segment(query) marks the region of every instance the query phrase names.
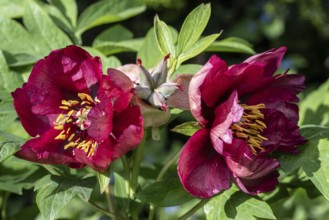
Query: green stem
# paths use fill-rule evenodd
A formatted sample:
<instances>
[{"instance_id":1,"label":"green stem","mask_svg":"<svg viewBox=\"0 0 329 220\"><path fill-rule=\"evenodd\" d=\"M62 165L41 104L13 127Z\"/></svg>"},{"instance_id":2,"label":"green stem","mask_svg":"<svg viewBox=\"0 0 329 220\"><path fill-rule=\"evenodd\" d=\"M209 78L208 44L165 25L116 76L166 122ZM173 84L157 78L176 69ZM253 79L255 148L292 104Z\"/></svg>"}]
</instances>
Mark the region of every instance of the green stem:
<instances>
[{"instance_id":1,"label":"green stem","mask_svg":"<svg viewBox=\"0 0 329 220\"><path fill-rule=\"evenodd\" d=\"M108 205L109 211L110 212L114 214L113 220L117 219L116 218L115 208L114 205L110 189L110 184L109 184L106 189L105 192Z\"/></svg>"},{"instance_id":2,"label":"green stem","mask_svg":"<svg viewBox=\"0 0 329 220\"><path fill-rule=\"evenodd\" d=\"M182 151L182 149L181 149L177 152L171 157L170 158L166 163L165 161L165 165L162 168L156 179L158 181L162 179L165 174L172 165L173 164L177 161Z\"/></svg>"},{"instance_id":3,"label":"green stem","mask_svg":"<svg viewBox=\"0 0 329 220\"><path fill-rule=\"evenodd\" d=\"M82 200L87 204L96 210L102 213L102 214L107 216L113 218L113 219L117 217L116 216L115 214L108 211L101 207L95 203L91 201L88 201L88 202L83 199Z\"/></svg>"},{"instance_id":4,"label":"green stem","mask_svg":"<svg viewBox=\"0 0 329 220\"><path fill-rule=\"evenodd\" d=\"M7 219L7 215L6 211L7 207L7 200L10 194L9 192L3 192L2 195L3 195L1 207L1 219L5 220Z\"/></svg>"},{"instance_id":5,"label":"green stem","mask_svg":"<svg viewBox=\"0 0 329 220\"><path fill-rule=\"evenodd\" d=\"M210 200L203 199L205 200L202 200L193 207L187 212L185 214L178 218L178 220L184 220L190 217L191 216L202 207Z\"/></svg>"},{"instance_id":6,"label":"green stem","mask_svg":"<svg viewBox=\"0 0 329 220\"><path fill-rule=\"evenodd\" d=\"M144 149L146 140L147 132L147 130L145 129L143 138L140 144L138 145L134 155L134 161L132 171L131 179L130 183L131 189L133 190L133 194L135 192L138 185L138 179L140 168L141 163L143 156Z\"/></svg>"},{"instance_id":7,"label":"green stem","mask_svg":"<svg viewBox=\"0 0 329 220\"><path fill-rule=\"evenodd\" d=\"M155 207L152 205L150 205L149 216L148 215L148 220L153 220L155 213Z\"/></svg>"},{"instance_id":8,"label":"green stem","mask_svg":"<svg viewBox=\"0 0 329 220\"><path fill-rule=\"evenodd\" d=\"M121 158L121 161L124 169L125 175L125 181L126 191L129 196L129 198L131 198L130 191L129 181L130 179L130 168L129 164L125 155L124 154Z\"/></svg>"}]
</instances>

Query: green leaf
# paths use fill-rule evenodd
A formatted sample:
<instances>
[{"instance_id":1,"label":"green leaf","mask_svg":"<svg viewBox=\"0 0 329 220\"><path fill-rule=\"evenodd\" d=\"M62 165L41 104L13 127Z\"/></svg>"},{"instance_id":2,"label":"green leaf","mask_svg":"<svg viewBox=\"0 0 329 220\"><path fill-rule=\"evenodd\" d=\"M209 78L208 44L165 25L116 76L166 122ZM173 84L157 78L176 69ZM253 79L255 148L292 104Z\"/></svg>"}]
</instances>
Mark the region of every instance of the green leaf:
<instances>
[{"instance_id":1,"label":"green leaf","mask_svg":"<svg viewBox=\"0 0 329 220\"><path fill-rule=\"evenodd\" d=\"M104 64L104 66L105 64L107 68L116 68L122 65L120 61L117 57L113 56L112 56L108 57L108 58Z\"/></svg>"},{"instance_id":2,"label":"green leaf","mask_svg":"<svg viewBox=\"0 0 329 220\"><path fill-rule=\"evenodd\" d=\"M2 190L17 194L22 195L22 189L30 189L34 186L36 181L46 174L45 170L29 162L25 161L19 159L14 157L11 157L6 160L0 164L0 190Z\"/></svg>"},{"instance_id":3,"label":"green leaf","mask_svg":"<svg viewBox=\"0 0 329 220\"><path fill-rule=\"evenodd\" d=\"M143 42L143 39L130 39L132 40L128 40L117 42L104 42L94 46L97 49L106 55L110 55L118 53L127 52L137 52L140 48Z\"/></svg>"},{"instance_id":4,"label":"green leaf","mask_svg":"<svg viewBox=\"0 0 329 220\"><path fill-rule=\"evenodd\" d=\"M286 154L280 157L280 162L282 170L287 173L290 173L300 167L304 170L305 173L308 177L319 190L328 201L329 199L329 162L328 158L329 154L329 128L321 126L313 125L302 126L301 131L302 135L308 140L307 144L303 145L298 148L299 152L298 154L290 155Z\"/></svg>"},{"instance_id":5,"label":"green leaf","mask_svg":"<svg viewBox=\"0 0 329 220\"><path fill-rule=\"evenodd\" d=\"M62 176L53 176L47 175L37 183L36 187L37 191L36 200L37 204L42 215L45 219L55 219L63 208L76 196L78 196L87 201L90 197L96 182L94 177L80 178L73 176L66 177Z\"/></svg>"},{"instance_id":6,"label":"green leaf","mask_svg":"<svg viewBox=\"0 0 329 220\"><path fill-rule=\"evenodd\" d=\"M230 37L220 41L216 41L211 44L206 50L206 51L217 52L234 52L238 53L255 54L255 52L252 48L252 45L246 41L240 38L234 37Z\"/></svg>"},{"instance_id":7,"label":"green leaf","mask_svg":"<svg viewBox=\"0 0 329 220\"><path fill-rule=\"evenodd\" d=\"M180 182L178 178L169 178L162 181L160 181L153 183L149 185L144 189L136 194L136 197L142 201L143 202L152 204L159 207L164 207L175 206L183 204L193 199L195 197L193 197L185 191Z\"/></svg>"},{"instance_id":8,"label":"green leaf","mask_svg":"<svg viewBox=\"0 0 329 220\"><path fill-rule=\"evenodd\" d=\"M34 44L34 43L31 37L27 31L17 22L13 20L6 18L0 17L0 49L8 51L13 54L38 54L38 50Z\"/></svg>"},{"instance_id":9,"label":"green leaf","mask_svg":"<svg viewBox=\"0 0 329 220\"><path fill-rule=\"evenodd\" d=\"M201 35L205 28L209 20L211 12L210 4L201 4L191 12L189 14L186 18L183 24L178 37L178 54L184 53L185 51L190 49L191 46L195 44Z\"/></svg>"},{"instance_id":10,"label":"green leaf","mask_svg":"<svg viewBox=\"0 0 329 220\"><path fill-rule=\"evenodd\" d=\"M144 39L144 41L139 50L138 49L137 58L138 58L142 60L144 66L148 69L149 69L157 65L163 58L163 56L157 44L157 42L154 29L152 27L147 33Z\"/></svg>"},{"instance_id":11,"label":"green leaf","mask_svg":"<svg viewBox=\"0 0 329 220\"><path fill-rule=\"evenodd\" d=\"M72 26L72 27L76 27L77 21L77 13L78 15L77 5L75 0L50 0L51 4L53 5L60 10L63 15L65 16Z\"/></svg>"},{"instance_id":12,"label":"green leaf","mask_svg":"<svg viewBox=\"0 0 329 220\"><path fill-rule=\"evenodd\" d=\"M4 161L19 150L20 146L26 141L23 138L13 135L9 133L3 132L5 131L0 131L0 163Z\"/></svg>"},{"instance_id":13,"label":"green leaf","mask_svg":"<svg viewBox=\"0 0 329 220\"><path fill-rule=\"evenodd\" d=\"M126 188L127 186L127 184L124 178L119 175L118 173L114 173L114 194L116 198L116 199L120 205L120 206L123 210L127 210L127 208L129 204L129 196L127 190L130 190Z\"/></svg>"},{"instance_id":14,"label":"green leaf","mask_svg":"<svg viewBox=\"0 0 329 220\"><path fill-rule=\"evenodd\" d=\"M109 28L102 32L94 39L93 46L96 46L106 42L119 42L124 40L128 40L132 38L133 38L133 34L130 30L119 24Z\"/></svg>"},{"instance_id":15,"label":"green leaf","mask_svg":"<svg viewBox=\"0 0 329 220\"><path fill-rule=\"evenodd\" d=\"M206 220L215 220L222 219L220 220L233 219L256 219L261 219L259 218L268 219L276 219L269 205L256 196L251 196L242 192L233 185L230 189L223 192L219 195L211 199L204 207L204 211L206 215Z\"/></svg>"},{"instance_id":16,"label":"green leaf","mask_svg":"<svg viewBox=\"0 0 329 220\"><path fill-rule=\"evenodd\" d=\"M203 66L198 64L184 64L186 65L181 65L177 68L173 74L172 73L171 79L174 79L177 74L194 74L198 72Z\"/></svg>"},{"instance_id":17,"label":"green leaf","mask_svg":"<svg viewBox=\"0 0 329 220\"><path fill-rule=\"evenodd\" d=\"M172 35L170 30L166 23L160 20L158 16L155 16L154 23L154 28L156 40L157 43L163 56L167 55L169 52L173 58L174 56L175 58L176 54L175 47Z\"/></svg>"},{"instance_id":18,"label":"green leaf","mask_svg":"<svg viewBox=\"0 0 329 220\"><path fill-rule=\"evenodd\" d=\"M315 90L308 94L305 99L301 102L299 106L300 120L300 124L315 124L320 125L329 126L329 80L328 80Z\"/></svg>"},{"instance_id":19,"label":"green leaf","mask_svg":"<svg viewBox=\"0 0 329 220\"><path fill-rule=\"evenodd\" d=\"M2 17L13 18L21 17L23 13L24 10L23 5L21 0L1 0L0 3L0 13Z\"/></svg>"},{"instance_id":20,"label":"green leaf","mask_svg":"<svg viewBox=\"0 0 329 220\"><path fill-rule=\"evenodd\" d=\"M97 177L100 188L100 193L103 194L108 186L110 182L110 176L106 170L104 173L101 173L97 172Z\"/></svg>"},{"instance_id":21,"label":"green leaf","mask_svg":"<svg viewBox=\"0 0 329 220\"><path fill-rule=\"evenodd\" d=\"M143 12L147 8L137 1L133 0L113 0L109 1L100 1L91 5L84 11L83 11L78 20L77 31L78 36L85 31L96 26L104 24L116 22L124 20L139 14Z\"/></svg>"},{"instance_id":22,"label":"green leaf","mask_svg":"<svg viewBox=\"0 0 329 220\"><path fill-rule=\"evenodd\" d=\"M34 40L34 41L38 43L38 49L41 55L45 56L52 50L64 47L73 43L70 40L54 23L45 11L42 10L39 5L31 1L27 2L23 18L24 23L29 31Z\"/></svg>"},{"instance_id":23,"label":"green leaf","mask_svg":"<svg viewBox=\"0 0 329 220\"><path fill-rule=\"evenodd\" d=\"M180 66L180 64L189 59L196 56L202 52L212 43L219 37L220 33L216 34L213 34L205 37L196 42L193 46L192 44L189 49L185 50L185 52L181 53L178 58L178 61L177 66Z\"/></svg>"},{"instance_id":24,"label":"green leaf","mask_svg":"<svg viewBox=\"0 0 329 220\"><path fill-rule=\"evenodd\" d=\"M187 136L191 136L197 131L201 129L201 126L195 121L190 121L192 122L187 122L179 125L172 129L171 130L171 131L182 134Z\"/></svg>"},{"instance_id":25,"label":"green leaf","mask_svg":"<svg viewBox=\"0 0 329 220\"><path fill-rule=\"evenodd\" d=\"M23 83L22 77L18 74L11 71L10 70L7 64L7 62L2 51L0 49L0 99L4 99L5 96L9 96L9 93L13 91L18 87L22 85ZM1 123L0 125L0 130L3 130L3 128L1 128ZM3 111L1 110L0 110L1 113Z\"/></svg>"}]
</instances>

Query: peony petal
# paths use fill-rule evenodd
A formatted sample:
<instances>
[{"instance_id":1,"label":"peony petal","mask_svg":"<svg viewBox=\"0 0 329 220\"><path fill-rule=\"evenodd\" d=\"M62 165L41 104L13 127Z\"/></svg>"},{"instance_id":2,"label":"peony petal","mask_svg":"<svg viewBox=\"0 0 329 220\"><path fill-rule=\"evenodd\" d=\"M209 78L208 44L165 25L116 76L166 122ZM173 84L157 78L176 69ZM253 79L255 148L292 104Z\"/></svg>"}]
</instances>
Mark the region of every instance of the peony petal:
<instances>
[{"instance_id":1,"label":"peony petal","mask_svg":"<svg viewBox=\"0 0 329 220\"><path fill-rule=\"evenodd\" d=\"M234 123L240 120L244 110L238 103L238 96L235 90L230 96L227 101L218 106L215 110L215 116L210 133L211 140L215 149L218 153L223 154L224 143L231 144L232 142L232 132L230 126Z\"/></svg>"},{"instance_id":2,"label":"peony petal","mask_svg":"<svg viewBox=\"0 0 329 220\"><path fill-rule=\"evenodd\" d=\"M112 158L114 154L114 148L113 150L114 142L109 139L108 139L100 143L95 152L95 154L91 157L87 157L86 153L83 150L79 149L74 149L74 154L77 160L81 162L81 163L89 166L95 170L99 172L102 172L107 169L111 162L112 162Z\"/></svg>"},{"instance_id":3,"label":"peony petal","mask_svg":"<svg viewBox=\"0 0 329 220\"><path fill-rule=\"evenodd\" d=\"M286 52L287 48L285 47L281 47L277 49L272 49L267 51L253 56L244 61L244 63L247 63L260 62L264 64L265 64L265 72L264 76L272 76L277 69L279 68L281 61L283 57Z\"/></svg>"},{"instance_id":4,"label":"peony petal","mask_svg":"<svg viewBox=\"0 0 329 220\"><path fill-rule=\"evenodd\" d=\"M117 70L113 69L109 68L111 69L108 69L108 76L103 76L103 82L102 87L100 92L105 92L105 93L111 100L115 111L119 112L125 109L129 104L133 95L133 84L131 80L123 73Z\"/></svg>"},{"instance_id":5,"label":"peony petal","mask_svg":"<svg viewBox=\"0 0 329 220\"><path fill-rule=\"evenodd\" d=\"M140 110L138 106L132 106L134 107L129 107L120 113L116 115L113 120L113 134L116 139L118 143L114 147L114 154L112 160L116 159L120 157L129 151L133 149L139 144L142 139L144 133L143 126L143 118Z\"/></svg>"},{"instance_id":6,"label":"peony petal","mask_svg":"<svg viewBox=\"0 0 329 220\"><path fill-rule=\"evenodd\" d=\"M121 66L117 68L115 68L119 71L120 71L129 77L132 82L136 84L139 83L139 76L141 71L142 71L138 65L136 64L128 64Z\"/></svg>"},{"instance_id":7,"label":"peony petal","mask_svg":"<svg viewBox=\"0 0 329 220\"><path fill-rule=\"evenodd\" d=\"M303 138L300 133L299 128L296 123L293 122L286 118L286 117L282 112L272 109L268 109L264 111L265 123L267 127L262 134L262 136L266 137L270 140L262 142L262 146L265 147L267 153L268 151L272 152L275 150L277 150L289 153L297 153L296 145L303 144L307 141Z\"/></svg>"},{"instance_id":8,"label":"peony petal","mask_svg":"<svg viewBox=\"0 0 329 220\"><path fill-rule=\"evenodd\" d=\"M188 141L185 145L179 159L178 164L178 173L181 181L186 191L195 196L203 198L208 198L230 187L230 174L228 169L221 155L218 154L211 146L211 142L209 136L208 130L204 128L204 129L197 131Z\"/></svg>"},{"instance_id":9,"label":"peony petal","mask_svg":"<svg viewBox=\"0 0 329 220\"><path fill-rule=\"evenodd\" d=\"M275 109L279 110L286 115L286 117L293 121L291 122L297 123L298 119L298 109L294 105L289 103L295 103L299 101L297 94L304 90L305 87L304 82L304 76L299 74L293 74L291 75L282 75L274 79L269 83L264 85L256 91L253 92L250 97L246 100L246 104L251 105L262 103L266 105L266 108Z\"/></svg>"},{"instance_id":10,"label":"peony petal","mask_svg":"<svg viewBox=\"0 0 329 220\"><path fill-rule=\"evenodd\" d=\"M214 54L197 74L192 77L189 88L189 100L191 112L194 117L200 124L204 126L207 122L207 121L202 113L202 101L206 100L214 95L213 94L209 95L204 88L208 88L209 82L212 88L218 88L218 84L212 82L211 84L209 79L219 72L227 71L227 66L225 62L216 56ZM208 80L208 82L205 81Z\"/></svg>"},{"instance_id":11,"label":"peony petal","mask_svg":"<svg viewBox=\"0 0 329 220\"><path fill-rule=\"evenodd\" d=\"M16 91L12 93L12 95L14 99L14 106L24 128L28 133L30 136L34 137L38 135L40 135L46 132L52 126L50 122L47 117L48 116L38 115L34 114L31 110L32 103L31 103L26 90L26 83L25 85L24 83L23 88L20 88L16 89Z\"/></svg>"},{"instance_id":12,"label":"peony petal","mask_svg":"<svg viewBox=\"0 0 329 220\"><path fill-rule=\"evenodd\" d=\"M55 137L61 132L57 130L50 129L39 137L31 139L32 140L27 141L15 155L20 158L23 159L34 162L46 164L65 164L71 167L80 168L84 166L84 165L77 161L74 157L71 149L65 150L64 149L65 144L63 140L55 140Z\"/></svg>"},{"instance_id":13,"label":"peony petal","mask_svg":"<svg viewBox=\"0 0 329 220\"><path fill-rule=\"evenodd\" d=\"M249 194L255 195L256 194L273 190L278 182L277 178L278 176L276 170L279 166L279 162L277 160L264 157L253 154L250 147L244 140L238 139L234 139L231 148L226 148L230 156L226 156L225 159L227 165L231 171L235 181L239 187L243 191Z\"/></svg>"},{"instance_id":14,"label":"peony petal","mask_svg":"<svg viewBox=\"0 0 329 220\"><path fill-rule=\"evenodd\" d=\"M170 96L167 101L168 105L173 108L178 108L184 110L189 110L190 108L190 106L188 94L190 82L193 76L192 74L178 74L174 80L172 81L180 86L180 89L176 91L174 95Z\"/></svg>"},{"instance_id":15,"label":"peony petal","mask_svg":"<svg viewBox=\"0 0 329 220\"><path fill-rule=\"evenodd\" d=\"M89 136L90 136L95 140L98 142L102 142L104 140L108 138L112 131L112 126L113 110L112 105L110 101L106 96L105 94L101 94L98 98L100 102L95 105L90 111L88 115L88 120L90 120L90 125L87 131Z\"/></svg>"}]
</instances>

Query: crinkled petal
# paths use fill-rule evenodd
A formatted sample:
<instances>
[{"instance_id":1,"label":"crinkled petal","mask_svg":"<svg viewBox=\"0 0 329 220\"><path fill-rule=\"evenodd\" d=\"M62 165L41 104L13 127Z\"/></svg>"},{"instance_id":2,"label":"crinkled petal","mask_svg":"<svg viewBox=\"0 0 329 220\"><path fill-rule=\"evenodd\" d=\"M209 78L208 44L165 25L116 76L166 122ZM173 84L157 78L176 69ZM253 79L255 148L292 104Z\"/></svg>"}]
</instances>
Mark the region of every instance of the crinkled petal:
<instances>
[{"instance_id":1,"label":"crinkled petal","mask_svg":"<svg viewBox=\"0 0 329 220\"><path fill-rule=\"evenodd\" d=\"M298 120L298 108L289 103L295 103L299 101L297 94L304 90L305 87L304 82L304 76L299 74L286 75L286 74L273 79L270 83L266 84L256 91L252 93L248 99L246 100L246 104L251 105L262 103L266 105L266 108L275 109L279 110L286 115L286 117L293 121L296 124Z\"/></svg>"},{"instance_id":2,"label":"crinkled petal","mask_svg":"<svg viewBox=\"0 0 329 220\"><path fill-rule=\"evenodd\" d=\"M23 88L20 88L16 89L16 91L12 93L12 95L14 99L14 106L24 128L28 133L29 135L33 137L45 133L51 126L51 124L47 117L48 116L38 115L34 114L31 110L32 103L31 103L26 90L26 83L25 85L24 83Z\"/></svg>"},{"instance_id":3,"label":"crinkled petal","mask_svg":"<svg viewBox=\"0 0 329 220\"><path fill-rule=\"evenodd\" d=\"M208 198L230 187L230 173L221 155L216 152L211 146L211 142L208 130L204 128L196 132L188 141L185 145L178 161L178 173L181 181L186 191L195 196L203 198Z\"/></svg>"},{"instance_id":4,"label":"crinkled petal","mask_svg":"<svg viewBox=\"0 0 329 220\"><path fill-rule=\"evenodd\" d=\"M71 167L78 168L85 166L75 159L73 155L72 150L68 149L69 150L64 150L65 141L61 140L55 140L55 137L61 132L57 130L50 129L39 137L31 139L32 140L27 141L15 155L16 156L22 159L34 162L46 164L65 164Z\"/></svg>"},{"instance_id":5,"label":"crinkled petal","mask_svg":"<svg viewBox=\"0 0 329 220\"><path fill-rule=\"evenodd\" d=\"M210 78L211 77L218 72L222 72L227 70L227 66L225 62L216 56L214 54L209 60L198 73L197 73L192 77L189 88L189 100L191 112L194 117L201 125L205 125L207 122L204 115L202 114L202 110L203 106L202 102L204 98L207 99L208 94L203 94L205 86L204 85L206 78ZM212 87L214 87L218 88L218 84L213 84Z\"/></svg>"},{"instance_id":6,"label":"crinkled petal","mask_svg":"<svg viewBox=\"0 0 329 220\"><path fill-rule=\"evenodd\" d=\"M125 109L129 104L133 95L133 84L131 80L125 74L120 71L113 69L109 68L108 71L108 76L103 76L103 82L102 87L100 92L105 92L105 93L111 101L114 109L117 113Z\"/></svg>"},{"instance_id":7,"label":"crinkled petal","mask_svg":"<svg viewBox=\"0 0 329 220\"><path fill-rule=\"evenodd\" d=\"M238 103L238 95L235 90L230 96L227 101L224 102L215 109L215 116L210 133L211 140L213 145L215 149L218 153L223 154L223 149L224 143L231 144L233 136L230 127L233 123L237 122L240 120L244 110Z\"/></svg>"},{"instance_id":8,"label":"crinkled petal","mask_svg":"<svg viewBox=\"0 0 329 220\"><path fill-rule=\"evenodd\" d=\"M139 83L139 75L141 71L140 66L139 66L136 64L128 64L121 66L117 68L116 69L122 72L129 77L132 82L136 84Z\"/></svg>"},{"instance_id":9,"label":"crinkled petal","mask_svg":"<svg viewBox=\"0 0 329 220\"><path fill-rule=\"evenodd\" d=\"M110 140L112 139L106 139L98 145L94 155L88 157L84 151L80 149L74 149L74 154L77 160L83 164L89 166L95 170L99 172L103 172L106 168L107 169L111 162L114 154L114 145L113 141Z\"/></svg>"},{"instance_id":10,"label":"crinkled petal","mask_svg":"<svg viewBox=\"0 0 329 220\"><path fill-rule=\"evenodd\" d=\"M279 68L281 61L283 57L286 52L287 48L285 47L281 47L277 49L272 49L267 51L253 56L244 61L245 62L247 63L260 62L264 64L265 64L265 72L264 76L272 76L277 69Z\"/></svg>"},{"instance_id":11,"label":"crinkled petal","mask_svg":"<svg viewBox=\"0 0 329 220\"><path fill-rule=\"evenodd\" d=\"M113 120L113 134L117 142L117 143L114 147L114 154L112 160L116 159L120 157L129 151L135 148L140 142L142 138L144 133L143 124L143 118L140 110L138 106L133 106L127 108L123 111L118 114L116 114Z\"/></svg>"},{"instance_id":12,"label":"crinkled petal","mask_svg":"<svg viewBox=\"0 0 329 220\"><path fill-rule=\"evenodd\" d=\"M189 85L191 80L193 76L192 74L178 74L174 80L172 81L180 86L180 89L176 91L173 95L168 98L167 102L170 107L177 108L184 110L188 110L190 109L189 96L188 98Z\"/></svg>"},{"instance_id":13,"label":"crinkled petal","mask_svg":"<svg viewBox=\"0 0 329 220\"><path fill-rule=\"evenodd\" d=\"M266 150L266 152L271 152L277 150L284 152L291 153L297 153L296 145L303 144L307 141L301 136L298 125L297 124L288 119L282 112L272 109L268 109L263 111L265 121L264 121L267 127L261 135L269 139L261 144Z\"/></svg>"},{"instance_id":14,"label":"crinkled petal","mask_svg":"<svg viewBox=\"0 0 329 220\"><path fill-rule=\"evenodd\" d=\"M100 142L108 138L112 131L112 126L113 110L112 105L110 101L106 96L105 94L101 94L98 98L100 102L95 105L90 111L88 115L88 120L90 120L90 125L87 131L89 136L91 136L95 141Z\"/></svg>"},{"instance_id":15,"label":"crinkled petal","mask_svg":"<svg viewBox=\"0 0 329 220\"><path fill-rule=\"evenodd\" d=\"M273 159L265 158L243 158L239 161L233 161L226 157L226 162L229 168L232 172L233 177L236 183L241 190L246 193L253 195L274 190L275 187L278 183L278 178L279 174L276 170L279 166L279 162Z\"/></svg>"}]
</instances>

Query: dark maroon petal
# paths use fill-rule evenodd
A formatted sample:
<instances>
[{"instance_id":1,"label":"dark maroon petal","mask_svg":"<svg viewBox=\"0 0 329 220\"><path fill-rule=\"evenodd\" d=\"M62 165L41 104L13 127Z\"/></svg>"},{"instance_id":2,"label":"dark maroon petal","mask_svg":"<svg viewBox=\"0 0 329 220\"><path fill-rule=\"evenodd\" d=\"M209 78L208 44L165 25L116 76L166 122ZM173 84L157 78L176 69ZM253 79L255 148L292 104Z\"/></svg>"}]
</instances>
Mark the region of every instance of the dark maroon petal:
<instances>
[{"instance_id":1,"label":"dark maroon petal","mask_svg":"<svg viewBox=\"0 0 329 220\"><path fill-rule=\"evenodd\" d=\"M168 99L168 104L170 107L177 108L185 110L189 110L190 109L190 105L188 96L189 86L191 80L193 76L192 74L180 74L176 76L176 78L172 81L180 85L180 90L177 90L174 95L170 96Z\"/></svg>"},{"instance_id":2,"label":"dark maroon petal","mask_svg":"<svg viewBox=\"0 0 329 220\"><path fill-rule=\"evenodd\" d=\"M108 168L108 167L112 161L112 159L114 152L114 148L113 150L114 143L109 139L107 139L100 143L96 150L94 155L89 157L86 155L85 151L84 151L80 149L74 149L74 153L76 158L79 162L88 166L99 172L103 172L104 170Z\"/></svg>"},{"instance_id":3,"label":"dark maroon petal","mask_svg":"<svg viewBox=\"0 0 329 220\"><path fill-rule=\"evenodd\" d=\"M230 95L229 99L220 105L215 109L215 116L210 133L211 140L215 149L218 153L223 154L223 147L224 143L231 144L233 136L230 127L234 122L238 122L240 120L244 110L238 103L238 96L236 90Z\"/></svg>"},{"instance_id":4,"label":"dark maroon petal","mask_svg":"<svg viewBox=\"0 0 329 220\"><path fill-rule=\"evenodd\" d=\"M15 155L20 158L23 159L34 162L48 164L65 164L69 166L77 168L79 167L83 167L84 165L80 163L75 159L73 155L72 150L68 149L69 150L64 150L65 143L61 140L55 140L55 137L61 132L57 130L50 129L39 137L31 139L32 140L27 141Z\"/></svg>"},{"instance_id":5,"label":"dark maroon petal","mask_svg":"<svg viewBox=\"0 0 329 220\"><path fill-rule=\"evenodd\" d=\"M114 151L113 160L120 157L129 151L135 148L140 142L142 138L144 133L143 126L143 118L141 114L140 110L138 106L133 106L127 108L123 111L115 115L113 121L113 134L117 142L117 143L114 147Z\"/></svg>"},{"instance_id":6,"label":"dark maroon petal","mask_svg":"<svg viewBox=\"0 0 329 220\"><path fill-rule=\"evenodd\" d=\"M123 110L128 107L129 104L133 95L133 88L134 86L132 81L125 74L118 70L109 68L108 71L108 76L104 76L103 78L103 82L102 89L111 100L113 104L113 107L115 111L119 112Z\"/></svg>"},{"instance_id":7,"label":"dark maroon petal","mask_svg":"<svg viewBox=\"0 0 329 220\"><path fill-rule=\"evenodd\" d=\"M304 76L299 74L295 74L289 75L285 74L278 77L274 79L268 84L266 84L258 90L253 92L246 102L246 104L251 105L262 103L266 105L266 108L275 109L282 111L286 116L288 118L297 124L298 118L298 110L299 109L288 103L295 103L299 101L297 94L304 90L305 86L304 85Z\"/></svg>"},{"instance_id":8,"label":"dark maroon petal","mask_svg":"<svg viewBox=\"0 0 329 220\"><path fill-rule=\"evenodd\" d=\"M202 93L208 90L205 90L203 92L201 87L205 88L205 86L204 86L206 78L212 78L214 74L218 72L222 72L227 70L227 66L225 62L216 56L214 54L209 60L198 73L197 73L192 77L189 88L189 99L191 112L196 120L201 124L204 125L208 122L207 121L202 114L202 99L207 97L209 94L204 94ZM210 86L218 88L218 85L215 85L211 83ZM213 96L213 94L209 97L207 98L209 98ZM205 83L207 84L206 86L210 83Z\"/></svg>"},{"instance_id":9,"label":"dark maroon petal","mask_svg":"<svg viewBox=\"0 0 329 220\"><path fill-rule=\"evenodd\" d=\"M232 90L237 90L240 97L245 94L254 90L260 87L266 82L272 78L270 77L264 77L264 64L257 62L251 64L247 63L238 64L227 68L226 64L218 58L217 63L215 64L213 69L209 71L203 83L200 87L201 92L202 100L208 107L214 108L214 106L228 98L228 96L234 91Z\"/></svg>"},{"instance_id":10,"label":"dark maroon petal","mask_svg":"<svg viewBox=\"0 0 329 220\"><path fill-rule=\"evenodd\" d=\"M261 135L269 139L268 141L264 141L262 145L266 150L266 152L270 151L271 152L275 150L291 153L297 153L296 145L303 144L307 141L301 136L298 125L287 118L282 112L272 109L268 109L263 112L265 119L265 123L267 127Z\"/></svg>"},{"instance_id":11,"label":"dark maroon petal","mask_svg":"<svg viewBox=\"0 0 329 220\"><path fill-rule=\"evenodd\" d=\"M203 198L208 198L230 187L230 174L228 169L221 155L216 152L211 146L211 142L208 130L204 128L196 132L188 141L185 145L178 162L178 173L181 181L186 191L195 196Z\"/></svg>"},{"instance_id":12,"label":"dark maroon petal","mask_svg":"<svg viewBox=\"0 0 329 220\"><path fill-rule=\"evenodd\" d=\"M287 50L286 47L281 47L277 49L272 49L267 51L253 56L244 61L245 62L247 63L260 62L264 64L265 64L265 72L264 76L272 76L274 73L279 67L282 59Z\"/></svg>"},{"instance_id":13,"label":"dark maroon petal","mask_svg":"<svg viewBox=\"0 0 329 220\"><path fill-rule=\"evenodd\" d=\"M275 170L279 167L279 163L277 160L261 157L262 158L252 157L250 158L241 154L241 158L237 161L231 160L230 158L226 158L226 162L228 166L232 173L234 179L239 188L246 193L254 195L265 192L273 191L278 183L278 179L279 173Z\"/></svg>"},{"instance_id":14,"label":"dark maroon petal","mask_svg":"<svg viewBox=\"0 0 329 220\"><path fill-rule=\"evenodd\" d=\"M28 133L29 135L33 137L45 133L51 126L51 124L48 119L47 116L37 115L33 113L32 112L31 107L32 105L26 91L26 83L25 85L24 83L23 88L20 88L16 89L16 91L12 93L12 95L14 99L14 106L24 128Z\"/></svg>"},{"instance_id":15,"label":"dark maroon petal","mask_svg":"<svg viewBox=\"0 0 329 220\"><path fill-rule=\"evenodd\" d=\"M106 96L105 94L99 94L101 95L97 97L100 102L95 105L90 111L88 115L88 120L90 120L90 126L87 131L89 136L90 136L95 140L98 142L104 141L102 140L107 139L112 131L112 126L113 110L112 105L110 101Z\"/></svg>"}]
</instances>

